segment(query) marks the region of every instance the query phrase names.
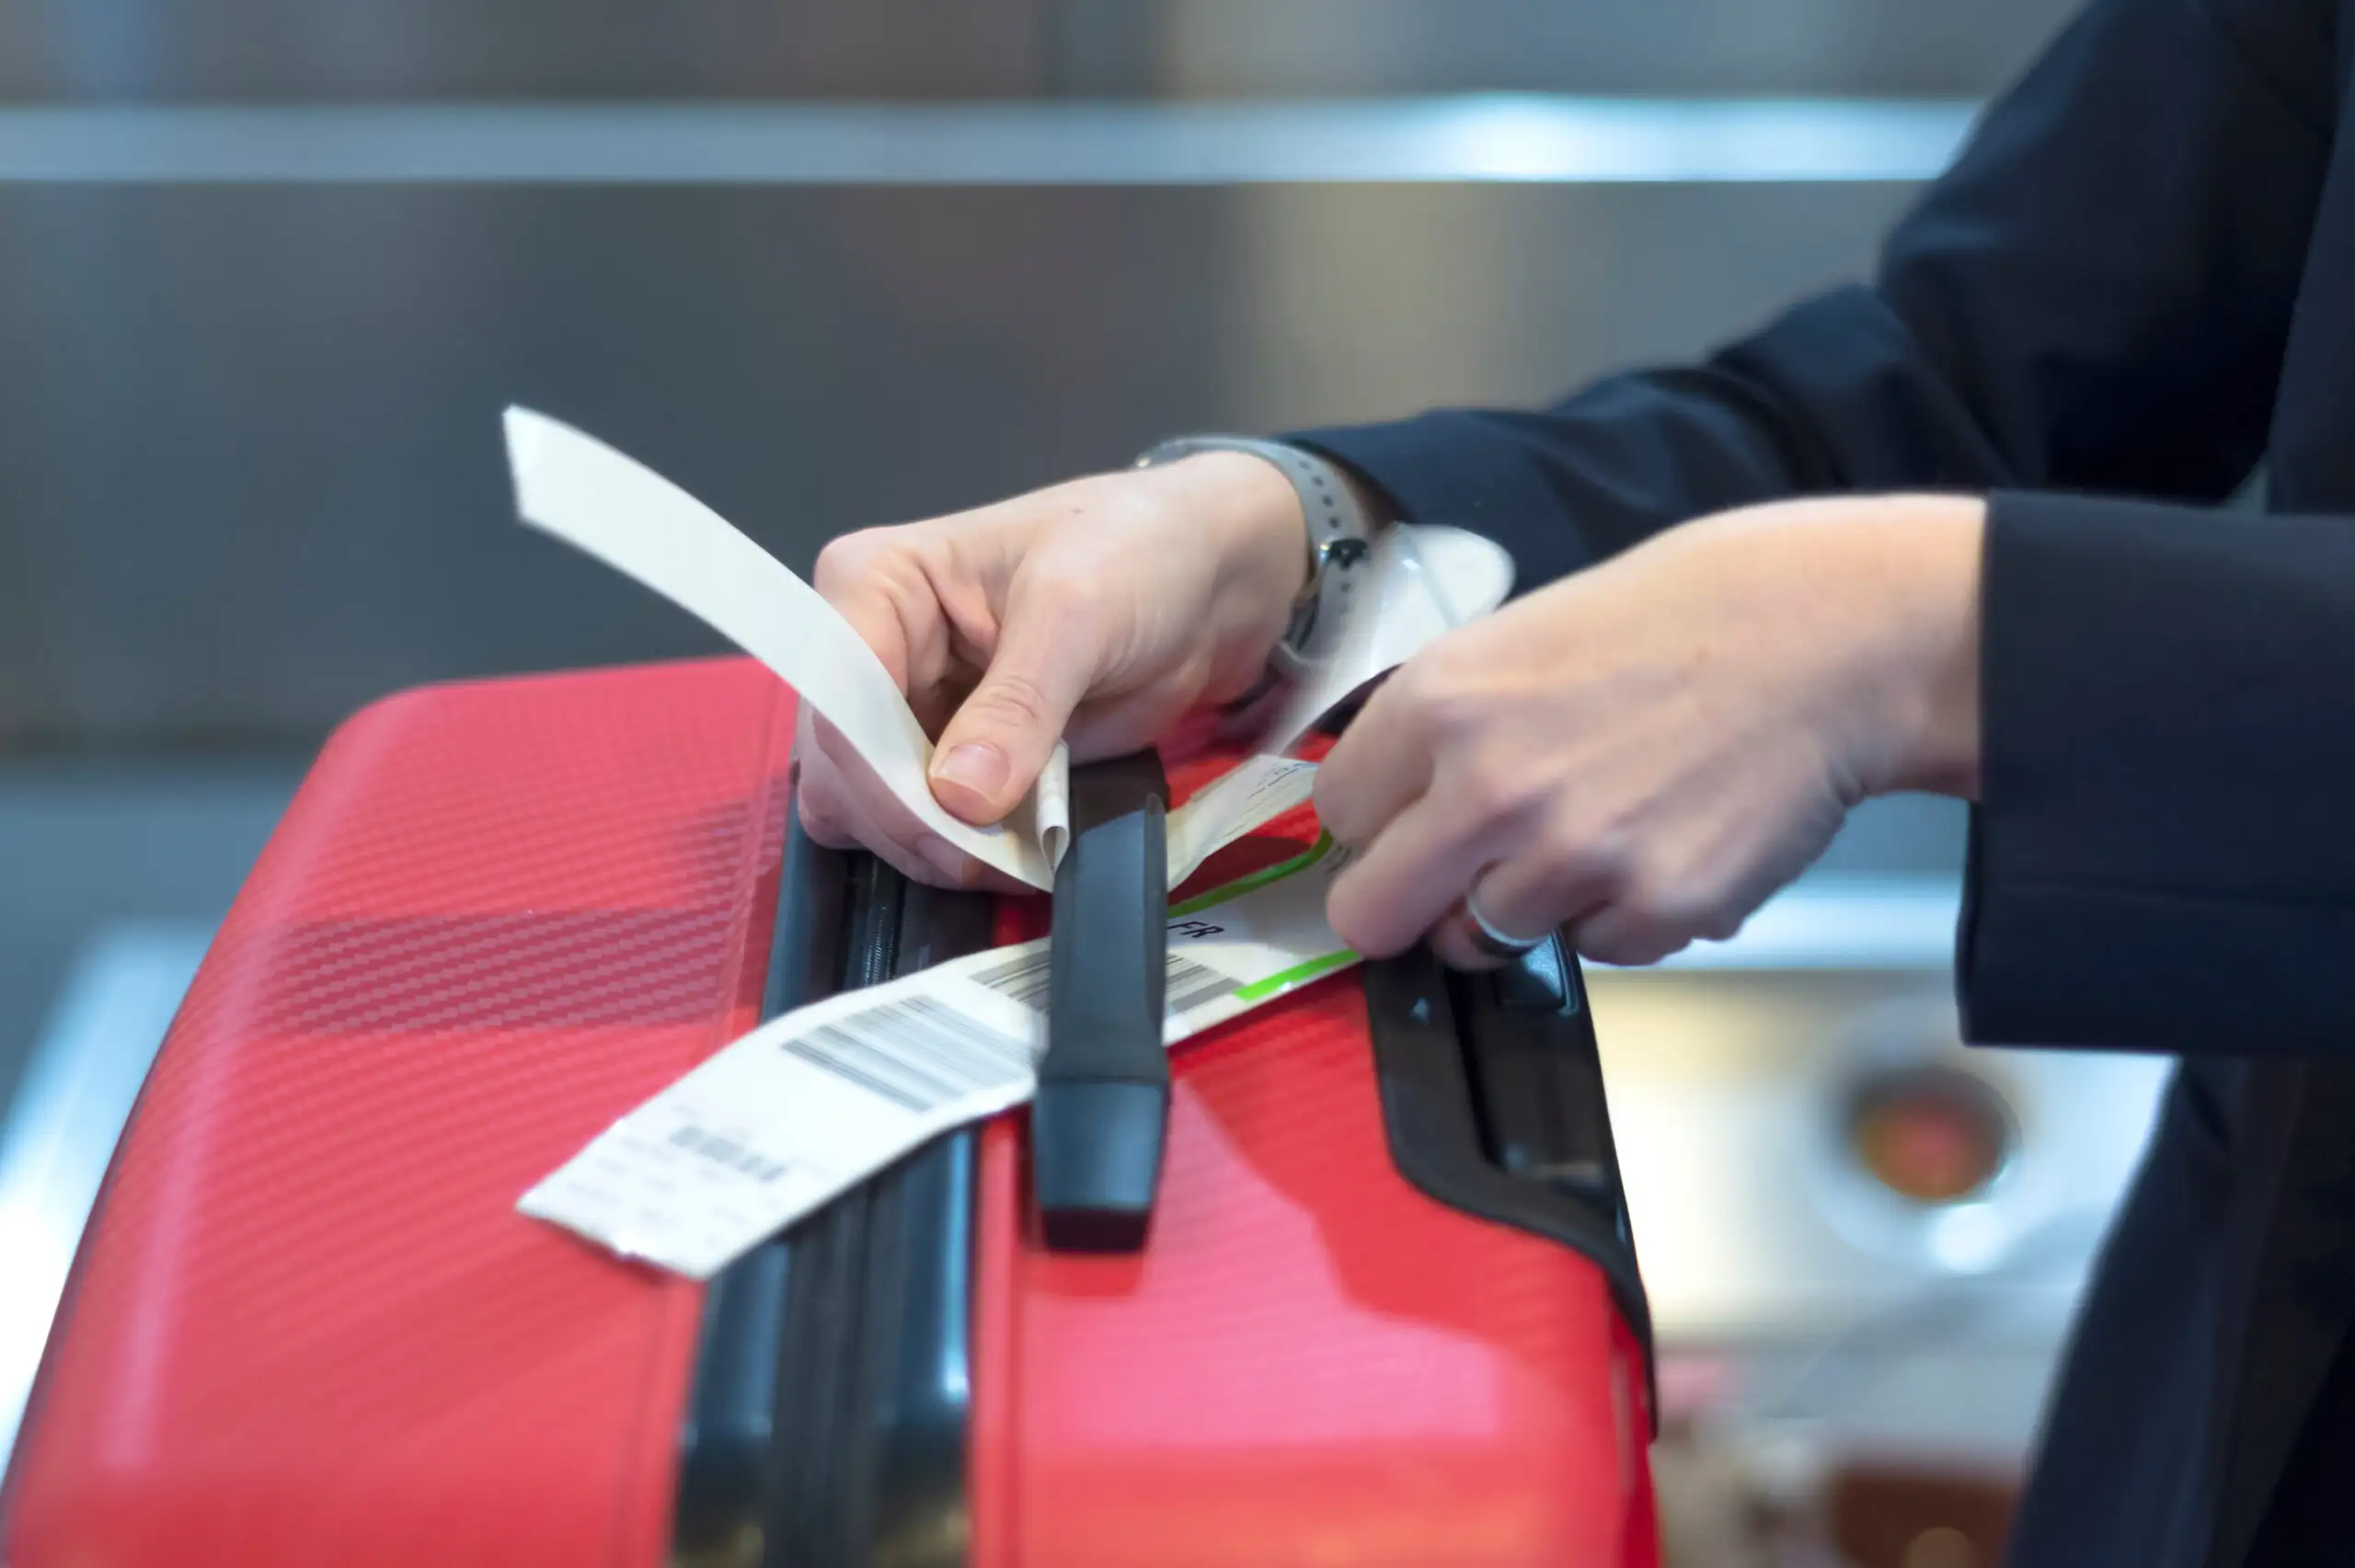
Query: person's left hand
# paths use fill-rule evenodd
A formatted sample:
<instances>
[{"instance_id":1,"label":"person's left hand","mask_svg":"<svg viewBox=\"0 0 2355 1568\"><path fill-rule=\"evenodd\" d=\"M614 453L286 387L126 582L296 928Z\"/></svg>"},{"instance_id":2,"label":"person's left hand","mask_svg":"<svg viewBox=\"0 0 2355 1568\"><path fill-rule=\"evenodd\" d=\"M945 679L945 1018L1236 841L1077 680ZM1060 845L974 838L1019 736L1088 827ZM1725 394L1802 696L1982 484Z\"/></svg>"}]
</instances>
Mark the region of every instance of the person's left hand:
<instances>
[{"instance_id":1,"label":"person's left hand","mask_svg":"<svg viewBox=\"0 0 2355 1568\"><path fill-rule=\"evenodd\" d=\"M1698 938L1729 937L1752 910L1821 853L1850 807L1868 795L1908 788L1973 794L1978 760L1978 596L1984 503L1970 498L1902 497L1791 501L1731 512L1677 528L1612 561L1532 594L1427 647L1373 695L1321 766L1315 801L1326 829L1360 853L1329 893L1333 929L1359 953L1386 957L1430 933L1442 957L1465 968L1498 962L1467 910L1467 898L1494 931L1524 938L1563 924L1583 956L1619 965L1654 962Z\"/></svg>"}]
</instances>

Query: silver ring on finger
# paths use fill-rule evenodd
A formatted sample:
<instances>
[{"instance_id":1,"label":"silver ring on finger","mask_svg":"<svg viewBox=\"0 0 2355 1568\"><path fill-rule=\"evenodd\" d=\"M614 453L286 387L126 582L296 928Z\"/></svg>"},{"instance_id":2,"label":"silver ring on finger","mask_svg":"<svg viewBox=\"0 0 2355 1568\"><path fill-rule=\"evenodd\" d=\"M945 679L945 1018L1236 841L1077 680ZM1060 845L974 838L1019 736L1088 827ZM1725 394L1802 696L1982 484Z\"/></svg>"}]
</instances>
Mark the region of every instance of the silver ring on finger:
<instances>
[{"instance_id":1,"label":"silver ring on finger","mask_svg":"<svg viewBox=\"0 0 2355 1568\"><path fill-rule=\"evenodd\" d=\"M1483 914L1478 906L1476 883L1464 897L1463 906L1469 928L1467 934L1473 945L1485 956L1501 960L1517 958L1535 949L1545 940L1547 933L1525 938L1504 933Z\"/></svg>"}]
</instances>

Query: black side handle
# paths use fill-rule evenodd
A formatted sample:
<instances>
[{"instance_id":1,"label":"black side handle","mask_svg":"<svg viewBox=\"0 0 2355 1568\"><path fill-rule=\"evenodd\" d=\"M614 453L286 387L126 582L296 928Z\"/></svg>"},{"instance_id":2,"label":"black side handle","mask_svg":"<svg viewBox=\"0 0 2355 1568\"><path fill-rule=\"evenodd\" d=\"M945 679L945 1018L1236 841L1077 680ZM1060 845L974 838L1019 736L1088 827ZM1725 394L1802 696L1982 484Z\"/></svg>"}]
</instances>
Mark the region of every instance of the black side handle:
<instances>
[{"instance_id":1,"label":"black side handle","mask_svg":"<svg viewBox=\"0 0 2355 1568\"><path fill-rule=\"evenodd\" d=\"M1057 871L1052 903L1047 1041L1031 1112L1034 1196L1040 1237L1051 1252L1133 1253L1143 1247L1160 1176L1170 1101L1170 1072L1163 1041L1166 938L1166 781L1156 755L1146 752L1073 769L1070 783L1071 839Z\"/></svg>"},{"instance_id":2,"label":"black side handle","mask_svg":"<svg viewBox=\"0 0 2355 1568\"><path fill-rule=\"evenodd\" d=\"M1447 969L1423 946L1363 968L1374 1066L1393 1162L1411 1184L1442 1204L1565 1244L1598 1265L1624 1318L1645 1349L1648 1378L1655 1374L1649 1315L1612 1137L1597 1046L1576 956L1557 934L1501 970L1471 975Z\"/></svg>"},{"instance_id":3,"label":"black side handle","mask_svg":"<svg viewBox=\"0 0 2355 1568\"><path fill-rule=\"evenodd\" d=\"M1557 935L1503 967L1483 975L1453 977L1471 1085L1488 1153L1507 1173L1614 1203L1614 1161L1599 1058L1584 1012L1579 967Z\"/></svg>"}]
</instances>

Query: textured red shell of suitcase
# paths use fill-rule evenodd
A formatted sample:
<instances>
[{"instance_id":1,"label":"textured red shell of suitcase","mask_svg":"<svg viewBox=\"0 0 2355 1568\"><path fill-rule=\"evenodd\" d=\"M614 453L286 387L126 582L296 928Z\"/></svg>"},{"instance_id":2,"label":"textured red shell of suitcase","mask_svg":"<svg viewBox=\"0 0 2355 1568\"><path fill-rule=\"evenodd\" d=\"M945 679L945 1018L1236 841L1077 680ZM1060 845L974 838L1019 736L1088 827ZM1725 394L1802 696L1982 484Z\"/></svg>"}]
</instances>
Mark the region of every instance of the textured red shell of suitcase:
<instances>
[{"instance_id":1,"label":"textured red shell of suitcase","mask_svg":"<svg viewBox=\"0 0 2355 1568\"><path fill-rule=\"evenodd\" d=\"M626 1109L754 1023L778 876L792 725L790 697L757 666L729 660L426 689L354 718L328 745L218 936L132 1117L61 1313L0 1515L0 1557L17 1568L654 1565L667 1558L680 1434L698 1332L700 1288L615 1261L513 1212L516 1196ZM1120 1564L1648 1564L1654 1561L1642 1354L1594 1266L1568 1248L1449 1209L1407 1185L1388 1158L1353 978L1325 981L1180 1048L1161 1207L1141 1258L1074 1258L1041 1253L1023 1235L1021 1117L986 1131L978 1198L967 1559L976 1568ZM1028 900L1005 911L1006 935L1044 926Z\"/></svg>"}]
</instances>

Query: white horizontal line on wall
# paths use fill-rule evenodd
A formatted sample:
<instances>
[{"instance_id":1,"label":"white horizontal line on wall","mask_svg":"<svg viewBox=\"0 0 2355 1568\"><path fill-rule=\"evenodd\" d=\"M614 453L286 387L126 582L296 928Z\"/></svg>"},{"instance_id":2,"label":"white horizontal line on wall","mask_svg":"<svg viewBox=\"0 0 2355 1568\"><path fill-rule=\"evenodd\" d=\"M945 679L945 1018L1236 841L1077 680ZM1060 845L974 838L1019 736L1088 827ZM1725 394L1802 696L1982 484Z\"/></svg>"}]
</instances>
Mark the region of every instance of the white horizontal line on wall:
<instances>
[{"instance_id":1,"label":"white horizontal line on wall","mask_svg":"<svg viewBox=\"0 0 2355 1568\"><path fill-rule=\"evenodd\" d=\"M132 108L33 106L0 107L0 181L94 183L1202 186L1283 183L1689 183L1922 181L1946 167L1967 135L1976 106L1959 102L1839 99L1648 100L1504 95L1332 102L668 105L456 105Z\"/></svg>"}]
</instances>

